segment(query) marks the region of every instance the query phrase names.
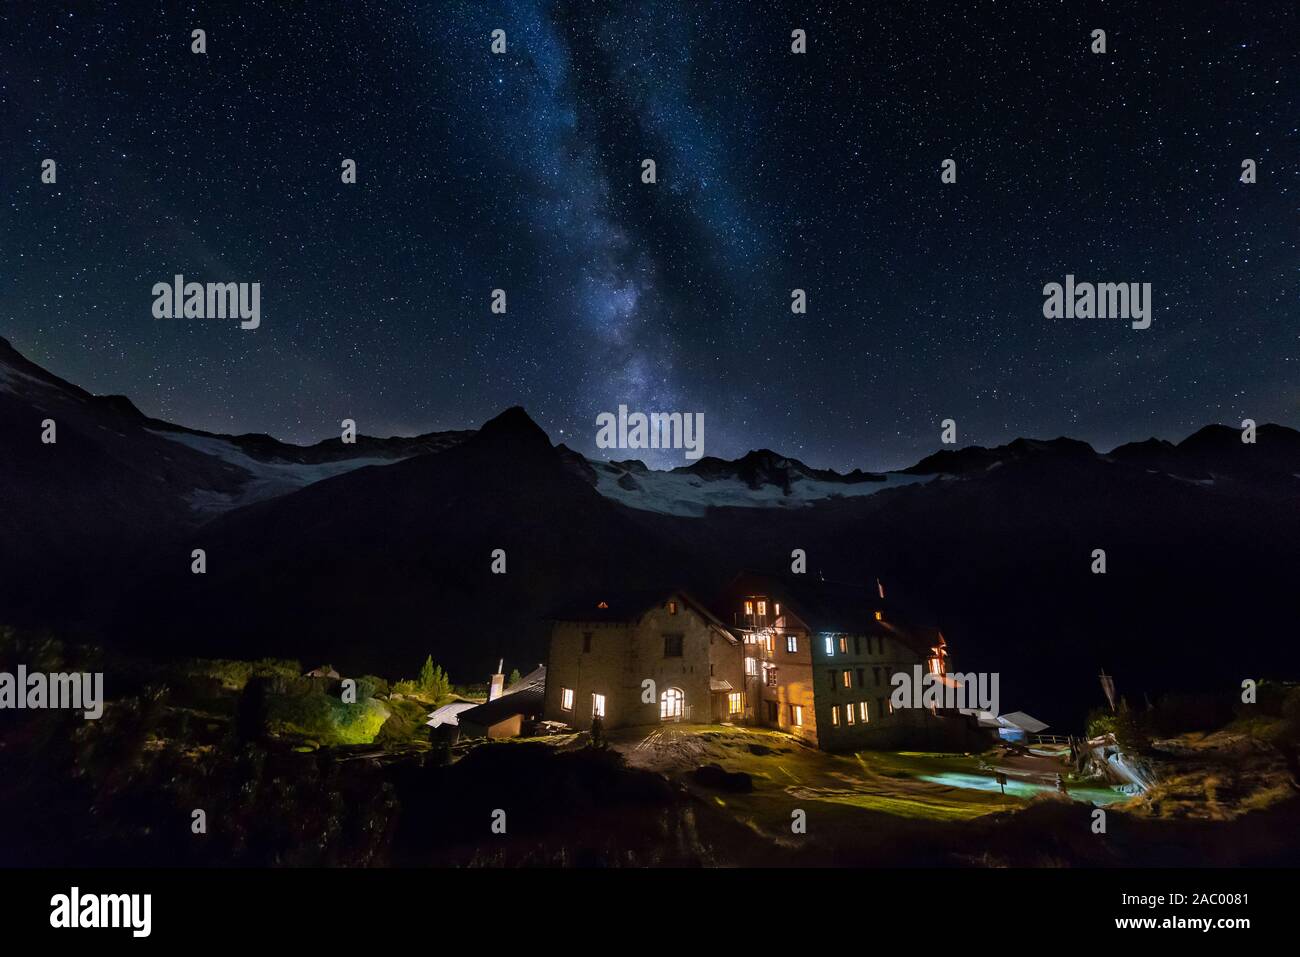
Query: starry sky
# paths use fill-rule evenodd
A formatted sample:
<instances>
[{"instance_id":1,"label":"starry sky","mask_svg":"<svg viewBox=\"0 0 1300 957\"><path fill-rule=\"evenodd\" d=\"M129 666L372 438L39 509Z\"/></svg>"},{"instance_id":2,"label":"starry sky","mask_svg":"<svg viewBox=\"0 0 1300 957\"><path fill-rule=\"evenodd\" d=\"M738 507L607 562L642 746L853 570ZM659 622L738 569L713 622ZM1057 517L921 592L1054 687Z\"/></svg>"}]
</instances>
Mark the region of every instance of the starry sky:
<instances>
[{"instance_id":1,"label":"starry sky","mask_svg":"<svg viewBox=\"0 0 1300 957\"><path fill-rule=\"evenodd\" d=\"M730 457L765 446L826 468L899 468L938 448L941 420L955 418L961 445L1067 434L1106 447L1153 435L1176 439L1211 421L1300 423L1300 10L1292 0L1161 4L1078 2L572 2L381 0L84 3L18 0L0 8L0 333L35 361L94 392L128 394L145 413L213 432L259 431L302 443L336 435L345 416L375 436L471 427L519 403L558 441L598 457L595 416L613 410L705 412L705 453ZM1154 320L1144 332L1121 320L1045 320L1042 287L1070 273L1082 280L1153 283ZM198 281L261 282L261 328L244 332L236 321L152 318L152 285L179 273ZM684 463L680 452L639 455L661 468ZM1240 184L1242 159L1258 161L1258 183ZM357 160L358 184L340 183L342 159ZM808 53L790 53L792 29L807 30ZM57 184L40 183L40 162L57 160ZM490 312L492 289L506 289L508 313ZM190 52L193 28L207 30L207 54ZM790 312L793 288L807 290L807 314ZM1107 30L1107 55L1088 50L1096 28ZM957 183L940 183L943 159L957 160ZM641 183L642 159L656 160L658 183ZM506 30L507 53L490 52L492 30Z\"/></svg>"}]
</instances>

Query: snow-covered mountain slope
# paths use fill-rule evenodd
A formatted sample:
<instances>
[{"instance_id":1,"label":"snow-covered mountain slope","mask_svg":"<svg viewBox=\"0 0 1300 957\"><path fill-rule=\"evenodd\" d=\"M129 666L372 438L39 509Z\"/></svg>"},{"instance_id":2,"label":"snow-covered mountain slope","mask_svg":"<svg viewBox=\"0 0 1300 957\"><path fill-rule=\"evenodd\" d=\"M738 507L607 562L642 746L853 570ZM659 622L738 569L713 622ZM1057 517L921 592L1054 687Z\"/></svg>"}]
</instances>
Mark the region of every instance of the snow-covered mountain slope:
<instances>
[{"instance_id":1,"label":"snow-covered mountain slope","mask_svg":"<svg viewBox=\"0 0 1300 957\"><path fill-rule=\"evenodd\" d=\"M401 457L368 456L310 463L254 458L229 439L224 437L150 429L151 433L240 468L250 476L234 491L224 491L203 487L195 487L184 498L198 513L215 514L292 492L318 481L363 467L392 464Z\"/></svg>"},{"instance_id":2,"label":"snow-covered mountain slope","mask_svg":"<svg viewBox=\"0 0 1300 957\"><path fill-rule=\"evenodd\" d=\"M887 488L927 481L932 477L891 473L856 481L795 475L787 481L747 481L736 473L705 476L684 469L665 471L628 468L626 463L592 463L598 492L632 508L672 515L698 517L705 515L710 508L736 507L745 508L805 508L818 501L842 497L868 496Z\"/></svg>"}]
</instances>

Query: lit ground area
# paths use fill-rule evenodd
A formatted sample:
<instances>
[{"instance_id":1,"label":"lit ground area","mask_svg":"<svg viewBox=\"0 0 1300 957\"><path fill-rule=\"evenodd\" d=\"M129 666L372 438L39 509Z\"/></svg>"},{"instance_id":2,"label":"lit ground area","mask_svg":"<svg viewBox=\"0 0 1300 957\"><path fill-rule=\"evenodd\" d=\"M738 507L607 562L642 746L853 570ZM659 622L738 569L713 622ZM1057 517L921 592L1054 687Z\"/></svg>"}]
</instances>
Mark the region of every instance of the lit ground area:
<instances>
[{"instance_id":1,"label":"lit ground area","mask_svg":"<svg viewBox=\"0 0 1300 957\"><path fill-rule=\"evenodd\" d=\"M771 730L710 725L677 725L614 731L609 746L623 756L629 768L663 775L697 806L693 822L698 845L710 848L709 863L783 866L862 865L885 866L1103 866L1283 863L1296 860L1295 840L1277 838L1296 833L1300 808L1292 797L1279 793L1275 768L1266 779L1202 746L1187 770L1156 795L1131 797L1111 788L1070 786L1068 797L1057 792L1056 774L1065 764L1049 754L1012 754L997 748L982 755L874 752L831 754L808 748L785 734ZM734 781L700 780L696 769L708 765L748 775L751 791ZM1231 816L1214 809L1213 797L1230 793L1248 796ZM566 751L585 747L585 735L548 740ZM807 831L799 835L790 827L796 810L806 815ZM1106 832L1095 831L1095 808L1107 809ZM999 786L994 770L1007 774L1006 794ZM1184 799L1174 812L1168 791ZM1264 782L1273 800L1260 800Z\"/></svg>"},{"instance_id":2,"label":"lit ground area","mask_svg":"<svg viewBox=\"0 0 1300 957\"><path fill-rule=\"evenodd\" d=\"M1017 767L1009 768L1005 795L996 779L994 765L1001 766L1005 758L995 753L980 755L864 751L852 754L831 754L811 749L785 734L773 730L719 726L675 725L644 729L627 729L611 735L611 745L625 756L629 766L663 773L684 783L692 792L746 814L750 825L777 833L789 832L790 811L799 806L812 814L811 807L844 808L923 820L966 820L990 813L1015 809L1037 794L1056 795L1055 772L1064 766L1050 758L1020 758ZM704 764L715 764L727 771L748 773L753 784L753 792L724 794L694 783L692 771ZM1074 799L1105 805L1127 798L1111 788L1072 789Z\"/></svg>"},{"instance_id":3,"label":"lit ground area","mask_svg":"<svg viewBox=\"0 0 1300 957\"><path fill-rule=\"evenodd\" d=\"M965 819L1020 805L1036 794L1057 794L1056 773L1064 768L1059 760L1041 755L862 752L847 755L818 752L782 733L768 729L675 724L668 726L617 732L610 739L631 766L674 776L709 763L751 775L755 792L765 801L778 791L800 801L815 801L860 807L908 818ZM1100 806L1127 800L1127 795L1109 788L1070 788L1070 797ZM1003 790L994 773L1000 769L1009 777Z\"/></svg>"}]
</instances>

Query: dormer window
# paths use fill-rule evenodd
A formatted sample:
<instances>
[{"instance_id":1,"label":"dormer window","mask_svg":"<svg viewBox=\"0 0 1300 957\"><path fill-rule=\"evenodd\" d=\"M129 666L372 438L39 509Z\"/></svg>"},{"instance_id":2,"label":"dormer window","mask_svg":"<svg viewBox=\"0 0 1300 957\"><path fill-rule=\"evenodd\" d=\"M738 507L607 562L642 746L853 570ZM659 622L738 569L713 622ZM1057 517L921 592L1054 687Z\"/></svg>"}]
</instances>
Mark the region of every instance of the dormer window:
<instances>
[{"instance_id":1,"label":"dormer window","mask_svg":"<svg viewBox=\"0 0 1300 957\"><path fill-rule=\"evenodd\" d=\"M608 609L608 603L602 600L603 601L598 602L597 609Z\"/></svg>"},{"instance_id":2,"label":"dormer window","mask_svg":"<svg viewBox=\"0 0 1300 957\"><path fill-rule=\"evenodd\" d=\"M673 601L669 601L667 607L670 615L676 615L678 611L678 607L677 602Z\"/></svg>"}]
</instances>

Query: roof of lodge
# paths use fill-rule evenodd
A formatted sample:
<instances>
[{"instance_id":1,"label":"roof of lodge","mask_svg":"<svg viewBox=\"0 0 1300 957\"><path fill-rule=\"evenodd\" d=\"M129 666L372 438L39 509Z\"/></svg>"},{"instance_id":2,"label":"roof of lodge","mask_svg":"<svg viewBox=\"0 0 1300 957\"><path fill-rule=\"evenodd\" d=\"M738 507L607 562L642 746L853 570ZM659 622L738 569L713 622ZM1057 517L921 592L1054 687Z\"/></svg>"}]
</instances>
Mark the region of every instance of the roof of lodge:
<instances>
[{"instance_id":1,"label":"roof of lodge","mask_svg":"<svg viewBox=\"0 0 1300 957\"><path fill-rule=\"evenodd\" d=\"M599 592L553 612L548 616L552 621L633 623L675 595L717 628L731 637L743 630L738 621L727 622L741 597L751 594L765 595L780 602L813 632L891 636L923 657L941 640L938 628L919 626L895 619L894 603L881 597L875 585L828 581L808 575L775 575L745 570L739 574L707 605L680 587L666 586L650 589ZM877 611L884 612L882 621L874 618Z\"/></svg>"},{"instance_id":2,"label":"roof of lodge","mask_svg":"<svg viewBox=\"0 0 1300 957\"><path fill-rule=\"evenodd\" d=\"M731 628L706 605L681 588L668 586L658 588L622 592L604 591L552 612L548 617L555 621L582 622L608 622L629 623L638 621L649 611L664 604L675 595L707 621L729 637L733 637Z\"/></svg>"},{"instance_id":3,"label":"roof of lodge","mask_svg":"<svg viewBox=\"0 0 1300 957\"><path fill-rule=\"evenodd\" d=\"M528 690L545 689L546 669L544 665L539 664L535 669L504 689L503 694L510 694Z\"/></svg>"},{"instance_id":4,"label":"roof of lodge","mask_svg":"<svg viewBox=\"0 0 1300 957\"><path fill-rule=\"evenodd\" d=\"M540 664L536 669L508 687L495 699L461 712L456 716L459 723L469 722L484 727L489 727L516 715L537 716L541 714L544 702L546 669Z\"/></svg>"},{"instance_id":5,"label":"roof of lodge","mask_svg":"<svg viewBox=\"0 0 1300 957\"><path fill-rule=\"evenodd\" d=\"M542 713L545 695L543 689L529 689L523 691L507 694L463 712L458 715L459 724L469 723L485 727L489 727L517 715L532 717L538 716Z\"/></svg>"},{"instance_id":6,"label":"roof of lodge","mask_svg":"<svg viewBox=\"0 0 1300 957\"><path fill-rule=\"evenodd\" d=\"M827 581L809 576L779 576L754 572L743 572L731 581L718 605L735 605L735 600L747 594L762 594L780 602L815 633L873 634L893 637L919 654L926 655L940 640L939 629L895 621L893 603L881 597L878 588L872 585ZM883 613L882 621L875 618L877 610Z\"/></svg>"}]
</instances>

